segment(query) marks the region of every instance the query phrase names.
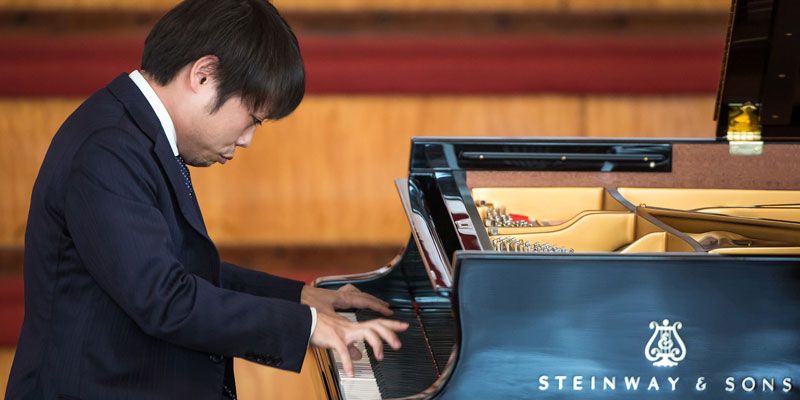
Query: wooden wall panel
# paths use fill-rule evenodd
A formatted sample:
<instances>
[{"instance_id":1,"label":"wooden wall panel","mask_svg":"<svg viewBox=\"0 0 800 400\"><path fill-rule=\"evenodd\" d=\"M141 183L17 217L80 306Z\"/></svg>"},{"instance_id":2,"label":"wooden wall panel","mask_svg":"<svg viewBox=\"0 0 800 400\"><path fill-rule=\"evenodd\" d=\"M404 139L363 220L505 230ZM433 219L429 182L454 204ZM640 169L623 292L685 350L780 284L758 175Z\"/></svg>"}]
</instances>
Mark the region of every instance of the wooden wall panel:
<instances>
[{"instance_id":1,"label":"wooden wall panel","mask_svg":"<svg viewBox=\"0 0 800 400\"><path fill-rule=\"evenodd\" d=\"M404 0L274 0L273 2L279 10L286 12L339 12L362 11L525 11L553 11L558 10L561 0ZM168 9L179 2L174 0L17 0L1 0L0 8L23 10L119 10L142 11L160 11Z\"/></svg>"},{"instance_id":2,"label":"wooden wall panel","mask_svg":"<svg viewBox=\"0 0 800 400\"><path fill-rule=\"evenodd\" d=\"M598 96L587 98L585 104L586 136L601 137L636 136L647 137L714 137L716 124L713 120L715 103L712 97L705 95L687 96L644 97L640 98L605 96Z\"/></svg>"},{"instance_id":3,"label":"wooden wall panel","mask_svg":"<svg viewBox=\"0 0 800 400\"><path fill-rule=\"evenodd\" d=\"M0 165L0 184L2 188L0 195L0 245L20 245L23 241L31 190L40 166L52 136L66 118L79 103L75 100L63 99L27 99L12 100L0 100Z\"/></svg>"},{"instance_id":4,"label":"wooden wall panel","mask_svg":"<svg viewBox=\"0 0 800 400\"><path fill-rule=\"evenodd\" d=\"M560 0L428 0L275 0L275 4L280 10L303 11L317 11L321 10L330 11L411 11L556 11L560 5Z\"/></svg>"},{"instance_id":5,"label":"wooden wall panel","mask_svg":"<svg viewBox=\"0 0 800 400\"><path fill-rule=\"evenodd\" d=\"M236 159L226 165L192 170L194 182L210 233L222 245L268 245L333 244L400 245L406 240L408 229L392 180L406 176L410 138L414 136L459 136L482 135L505 136L680 136L711 137L714 96L638 97L528 95L519 96L308 96L294 114L284 120L267 124L258 131L251 148L237 150ZM0 246L22 245L31 187L51 136L79 101L60 99L0 100L0 180L4 189L0 195Z\"/></svg>"},{"instance_id":6,"label":"wooden wall panel","mask_svg":"<svg viewBox=\"0 0 800 400\"><path fill-rule=\"evenodd\" d=\"M101 10L105 11L110 10L135 11L165 11L179 2L175 0L0 0L0 8L6 10L18 10L57 11L88 11Z\"/></svg>"},{"instance_id":7,"label":"wooden wall panel","mask_svg":"<svg viewBox=\"0 0 800 400\"><path fill-rule=\"evenodd\" d=\"M414 135L501 135L518 136L538 132L551 135L575 135L579 133L579 101L574 98L532 96L487 98L467 97L315 96L306 100L294 114L285 120L267 125L258 132L250 149L238 151L237 159L221 168L194 169L198 194L207 222L216 240L225 243L349 243L394 244L403 242L408 230L393 183L394 178L406 177L410 138Z\"/></svg>"},{"instance_id":8,"label":"wooden wall panel","mask_svg":"<svg viewBox=\"0 0 800 400\"><path fill-rule=\"evenodd\" d=\"M10 372L15 350L14 348L0 348L0 393L5 394L8 382L8 379Z\"/></svg>"},{"instance_id":9,"label":"wooden wall panel","mask_svg":"<svg viewBox=\"0 0 800 400\"><path fill-rule=\"evenodd\" d=\"M731 4L731 0L434 0L275 0L274 4L283 12L360 12L367 11L412 12L459 11L476 12L483 11L506 12L516 12L627 11L703 11L726 12ZM92 10L163 11L177 4L175 0L0 0L0 9L11 10Z\"/></svg>"},{"instance_id":10,"label":"wooden wall panel","mask_svg":"<svg viewBox=\"0 0 800 400\"><path fill-rule=\"evenodd\" d=\"M567 9L571 11L581 12L608 11L622 12L639 11L650 11L657 10L661 11L696 12L704 12L708 11L719 12L726 12L730 10L731 0L566 0L565 4Z\"/></svg>"}]
</instances>

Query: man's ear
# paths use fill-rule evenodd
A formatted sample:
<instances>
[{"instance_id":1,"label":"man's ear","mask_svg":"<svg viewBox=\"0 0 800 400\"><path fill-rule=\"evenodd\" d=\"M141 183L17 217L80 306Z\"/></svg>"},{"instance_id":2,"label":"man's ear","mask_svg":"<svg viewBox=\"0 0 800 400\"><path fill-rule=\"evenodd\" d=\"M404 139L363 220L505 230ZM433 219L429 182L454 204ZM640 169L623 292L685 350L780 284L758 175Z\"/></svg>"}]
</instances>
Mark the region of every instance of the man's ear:
<instances>
[{"instance_id":1,"label":"man's ear","mask_svg":"<svg viewBox=\"0 0 800 400\"><path fill-rule=\"evenodd\" d=\"M199 92L204 86L215 86L215 74L219 61L218 57L211 55L206 55L195 61L191 66L189 72L189 85L193 92Z\"/></svg>"}]
</instances>

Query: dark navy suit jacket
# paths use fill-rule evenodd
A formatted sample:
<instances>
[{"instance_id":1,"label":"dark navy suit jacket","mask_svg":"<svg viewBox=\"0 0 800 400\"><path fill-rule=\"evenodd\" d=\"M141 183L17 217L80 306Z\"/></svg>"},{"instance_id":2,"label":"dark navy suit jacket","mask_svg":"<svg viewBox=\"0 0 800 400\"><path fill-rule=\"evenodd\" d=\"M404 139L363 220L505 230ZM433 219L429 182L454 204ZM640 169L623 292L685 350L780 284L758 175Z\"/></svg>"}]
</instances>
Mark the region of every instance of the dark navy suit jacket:
<instances>
[{"instance_id":1,"label":"dark navy suit jacket","mask_svg":"<svg viewBox=\"0 0 800 400\"><path fill-rule=\"evenodd\" d=\"M233 386L232 356L288 370L300 371L309 338L311 319L309 307L299 304L302 283L221 263L216 248L208 236L197 204L182 179L179 167L157 117L144 96L127 75L122 75L89 98L67 119L52 140L33 189L25 242L25 317L6 394L8 399L220 399L225 384Z\"/></svg>"}]
</instances>

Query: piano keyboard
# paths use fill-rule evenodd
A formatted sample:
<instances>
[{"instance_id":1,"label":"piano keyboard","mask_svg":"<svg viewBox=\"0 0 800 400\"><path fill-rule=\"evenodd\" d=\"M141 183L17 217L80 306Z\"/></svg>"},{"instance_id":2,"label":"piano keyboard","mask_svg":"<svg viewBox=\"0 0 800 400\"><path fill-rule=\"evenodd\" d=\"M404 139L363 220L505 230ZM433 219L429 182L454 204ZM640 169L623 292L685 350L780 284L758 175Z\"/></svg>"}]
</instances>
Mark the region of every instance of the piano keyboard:
<instances>
[{"instance_id":1,"label":"piano keyboard","mask_svg":"<svg viewBox=\"0 0 800 400\"><path fill-rule=\"evenodd\" d=\"M359 341L355 345L362 355L361 360L353 360L353 365L354 377L349 377L345 374L342 360L338 352L332 351L338 375L339 382L341 390L343 396L342 400L372 400L381 398L380 393L365 345L364 341ZM357 322L356 314L352 312L341 312L337 313L353 322Z\"/></svg>"},{"instance_id":2,"label":"piano keyboard","mask_svg":"<svg viewBox=\"0 0 800 400\"><path fill-rule=\"evenodd\" d=\"M402 309L395 309L395 314L389 318L409 322L409 329L398 334L403 346L399 351L392 350L388 345L384 347L384 361L376 361L371 348L366 346L363 341L356 344L363 356L360 361L353 361L354 377L350 378L344 374L343 365L337 352L330 351L336 365L339 385L343 399L373 399L405 397L419 393L426 389L439 377L447 362L455 342L455 331L451 311L447 309L424 310ZM356 323L383 317L379 313L367 310L339 314Z\"/></svg>"}]
</instances>

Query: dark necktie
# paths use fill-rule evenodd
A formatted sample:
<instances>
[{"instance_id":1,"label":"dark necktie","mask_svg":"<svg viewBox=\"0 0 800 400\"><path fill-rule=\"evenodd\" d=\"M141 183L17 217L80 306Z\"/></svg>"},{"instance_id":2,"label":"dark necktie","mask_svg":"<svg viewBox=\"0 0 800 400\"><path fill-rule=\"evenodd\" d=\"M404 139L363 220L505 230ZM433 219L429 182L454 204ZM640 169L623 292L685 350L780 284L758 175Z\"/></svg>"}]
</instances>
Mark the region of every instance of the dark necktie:
<instances>
[{"instance_id":1,"label":"dark necktie","mask_svg":"<svg viewBox=\"0 0 800 400\"><path fill-rule=\"evenodd\" d=\"M193 186L192 188L190 173L183 158L179 155L175 157L180 168L181 174L183 178L184 183L188 190L190 197L193 197ZM233 400L237 400L237 396L227 385L223 385L223 394L226 399Z\"/></svg>"},{"instance_id":2,"label":"dark necktie","mask_svg":"<svg viewBox=\"0 0 800 400\"><path fill-rule=\"evenodd\" d=\"M180 168L184 183L188 190L190 197L193 197L193 187L192 187L190 174L185 162L179 154L176 158Z\"/></svg>"},{"instance_id":3,"label":"dark necktie","mask_svg":"<svg viewBox=\"0 0 800 400\"><path fill-rule=\"evenodd\" d=\"M237 400L237 398L236 394L231 391L227 385L224 385L223 388L223 397L224 395L226 399L233 400Z\"/></svg>"}]
</instances>

